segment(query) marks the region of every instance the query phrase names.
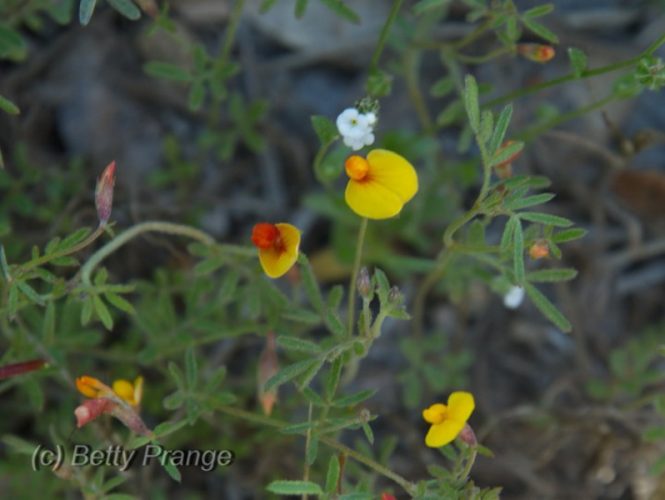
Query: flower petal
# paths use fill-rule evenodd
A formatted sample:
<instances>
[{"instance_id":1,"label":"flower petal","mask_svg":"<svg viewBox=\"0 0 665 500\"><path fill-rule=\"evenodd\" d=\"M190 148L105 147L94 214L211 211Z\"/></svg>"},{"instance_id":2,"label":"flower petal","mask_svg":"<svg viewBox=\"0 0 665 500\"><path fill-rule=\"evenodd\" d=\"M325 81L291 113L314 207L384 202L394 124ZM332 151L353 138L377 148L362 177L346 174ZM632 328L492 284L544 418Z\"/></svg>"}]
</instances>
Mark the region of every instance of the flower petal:
<instances>
[{"instance_id":1,"label":"flower petal","mask_svg":"<svg viewBox=\"0 0 665 500\"><path fill-rule=\"evenodd\" d=\"M133 384L126 380L122 379L118 379L113 382L113 391L121 398L127 402L131 405L135 405L135 401L134 394L135 390Z\"/></svg>"},{"instance_id":2,"label":"flower petal","mask_svg":"<svg viewBox=\"0 0 665 500\"><path fill-rule=\"evenodd\" d=\"M91 398L106 397L113 394L113 390L96 378L84 375L76 379L76 385L78 390L85 396Z\"/></svg>"},{"instance_id":3,"label":"flower petal","mask_svg":"<svg viewBox=\"0 0 665 500\"><path fill-rule=\"evenodd\" d=\"M380 149L374 149L368 153L367 158L370 165L370 169L369 174L372 180L376 181L395 193L401 200L403 204L409 201L416 193L418 189L418 180L416 172L414 168L405 158L391 151Z\"/></svg>"},{"instance_id":4,"label":"flower petal","mask_svg":"<svg viewBox=\"0 0 665 500\"><path fill-rule=\"evenodd\" d=\"M422 411L422 413L424 420L431 424L437 424L441 422L447 413L447 408L445 404L437 403Z\"/></svg>"},{"instance_id":5,"label":"flower petal","mask_svg":"<svg viewBox=\"0 0 665 500\"><path fill-rule=\"evenodd\" d=\"M455 420L446 420L439 424L432 425L425 438L425 443L428 447L437 448L441 447L453 441L461 431L465 424L462 422Z\"/></svg>"},{"instance_id":6,"label":"flower petal","mask_svg":"<svg viewBox=\"0 0 665 500\"><path fill-rule=\"evenodd\" d=\"M451 394L448 399L448 410L449 412L448 417L452 420L459 422L464 425L472 413L475 407L475 403L473 395L471 393L462 391L456 391Z\"/></svg>"},{"instance_id":7,"label":"flower petal","mask_svg":"<svg viewBox=\"0 0 665 500\"><path fill-rule=\"evenodd\" d=\"M263 249L259 249L259 260L264 271L270 278L278 278L285 274L295 263L298 257L298 251L300 240L300 232L295 226L285 223L280 223L275 225L279 230L283 248L279 249L273 248Z\"/></svg>"},{"instance_id":8,"label":"flower petal","mask_svg":"<svg viewBox=\"0 0 665 500\"><path fill-rule=\"evenodd\" d=\"M382 184L372 179L359 181L350 180L346 187L345 196L346 202L354 212L361 216L373 219L384 219L392 217L398 214L401 210L403 206L403 202L397 194Z\"/></svg>"}]
</instances>

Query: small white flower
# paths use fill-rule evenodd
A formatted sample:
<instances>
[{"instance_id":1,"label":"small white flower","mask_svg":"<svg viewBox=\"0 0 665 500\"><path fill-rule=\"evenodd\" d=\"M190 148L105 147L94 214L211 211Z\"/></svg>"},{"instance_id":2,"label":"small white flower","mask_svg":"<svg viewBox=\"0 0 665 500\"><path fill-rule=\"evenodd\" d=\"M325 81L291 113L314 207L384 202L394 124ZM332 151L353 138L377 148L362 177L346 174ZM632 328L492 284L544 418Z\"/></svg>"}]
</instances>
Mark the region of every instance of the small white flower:
<instances>
[{"instance_id":1,"label":"small white flower","mask_svg":"<svg viewBox=\"0 0 665 500\"><path fill-rule=\"evenodd\" d=\"M345 145L355 151L359 150L363 148L365 144L364 137L356 138L347 136L343 136L343 141Z\"/></svg>"},{"instance_id":2,"label":"small white flower","mask_svg":"<svg viewBox=\"0 0 665 500\"><path fill-rule=\"evenodd\" d=\"M524 288L516 286L512 286L506 294L503 299L505 307L512 309L518 308L522 302L524 298L525 293Z\"/></svg>"},{"instance_id":3,"label":"small white flower","mask_svg":"<svg viewBox=\"0 0 665 500\"><path fill-rule=\"evenodd\" d=\"M365 118L366 116L369 125L373 127L376 123L377 122L377 118L376 114L372 112L367 112L369 113L365 113Z\"/></svg>"},{"instance_id":4,"label":"small white flower","mask_svg":"<svg viewBox=\"0 0 665 500\"><path fill-rule=\"evenodd\" d=\"M371 132L371 128L366 115L362 114L355 108L347 108L337 117L336 124L339 132L343 138L362 138L367 132Z\"/></svg>"}]
</instances>

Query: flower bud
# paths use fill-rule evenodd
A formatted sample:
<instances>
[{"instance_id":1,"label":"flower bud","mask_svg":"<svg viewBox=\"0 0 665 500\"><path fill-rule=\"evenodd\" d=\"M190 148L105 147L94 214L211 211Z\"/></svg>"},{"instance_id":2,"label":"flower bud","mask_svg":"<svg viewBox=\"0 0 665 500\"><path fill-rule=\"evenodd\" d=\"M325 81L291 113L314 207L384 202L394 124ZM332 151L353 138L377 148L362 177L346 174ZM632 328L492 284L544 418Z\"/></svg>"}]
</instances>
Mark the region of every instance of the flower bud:
<instances>
[{"instance_id":1,"label":"flower bud","mask_svg":"<svg viewBox=\"0 0 665 500\"><path fill-rule=\"evenodd\" d=\"M401 305L403 301L403 297L398 287L396 286L392 286L389 291L388 295L388 299L389 303L395 306L397 306Z\"/></svg>"},{"instance_id":2,"label":"flower bud","mask_svg":"<svg viewBox=\"0 0 665 500\"><path fill-rule=\"evenodd\" d=\"M115 181L115 173L116 165L114 160L103 171L97 182L95 193L95 203L100 224L102 226L106 225L111 215L113 200L113 192Z\"/></svg>"},{"instance_id":3,"label":"flower bud","mask_svg":"<svg viewBox=\"0 0 665 500\"><path fill-rule=\"evenodd\" d=\"M394 495L384 492L383 492L381 496L381 500L397 500L397 499Z\"/></svg>"},{"instance_id":4,"label":"flower bud","mask_svg":"<svg viewBox=\"0 0 665 500\"><path fill-rule=\"evenodd\" d=\"M459 438L468 445L472 447L476 446L478 444L477 439L473 430L467 422L459 435Z\"/></svg>"},{"instance_id":5,"label":"flower bud","mask_svg":"<svg viewBox=\"0 0 665 500\"><path fill-rule=\"evenodd\" d=\"M365 299L370 299L372 291L371 280L368 271L366 267L361 267L358 278L356 283L357 289L361 297Z\"/></svg>"},{"instance_id":6,"label":"flower bud","mask_svg":"<svg viewBox=\"0 0 665 500\"><path fill-rule=\"evenodd\" d=\"M47 364L45 360L41 359L36 359L28 361L1 366L0 367L0 379L8 378L25 373L40 369Z\"/></svg>"},{"instance_id":7,"label":"flower bud","mask_svg":"<svg viewBox=\"0 0 665 500\"><path fill-rule=\"evenodd\" d=\"M538 260L549 256L549 248L546 241L542 240L539 240L533 244L529 249L529 254L532 260Z\"/></svg>"},{"instance_id":8,"label":"flower bud","mask_svg":"<svg viewBox=\"0 0 665 500\"><path fill-rule=\"evenodd\" d=\"M264 390L265 385L269 379L275 375L279 370L278 360L277 355L275 337L273 332L268 332L266 342L264 349L260 355L258 365L258 378L257 396L260 403L265 414L269 416L276 401L278 397L277 386L268 391Z\"/></svg>"},{"instance_id":9,"label":"flower bud","mask_svg":"<svg viewBox=\"0 0 665 500\"><path fill-rule=\"evenodd\" d=\"M522 43L517 45L517 52L522 56L529 60L541 63L545 63L551 60L555 55L555 50L552 46L548 45L532 43Z\"/></svg>"}]
</instances>

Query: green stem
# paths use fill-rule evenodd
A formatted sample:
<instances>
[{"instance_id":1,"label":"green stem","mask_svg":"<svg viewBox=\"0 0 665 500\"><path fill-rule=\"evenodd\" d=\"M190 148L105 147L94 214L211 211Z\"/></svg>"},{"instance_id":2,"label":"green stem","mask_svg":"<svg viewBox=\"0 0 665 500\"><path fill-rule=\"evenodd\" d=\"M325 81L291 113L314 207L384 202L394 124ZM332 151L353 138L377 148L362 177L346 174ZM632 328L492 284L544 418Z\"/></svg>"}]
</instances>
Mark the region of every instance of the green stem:
<instances>
[{"instance_id":1,"label":"green stem","mask_svg":"<svg viewBox=\"0 0 665 500\"><path fill-rule=\"evenodd\" d=\"M478 26L477 28L461 39L459 41L451 43L446 43L445 46L448 46L456 50L459 50L475 41L487 31L492 23L492 19L488 19Z\"/></svg>"},{"instance_id":2,"label":"green stem","mask_svg":"<svg viewBox=\"0 0 665 500\"><path fill-rule=\"evenodd\" d=\"M602 99L577 109L557 116L551 120L543 124L532 127L516 135L519 138L525 142L529 142L546 131L570 120L574 119L603 107L611 102L616 98L612 94Z\"/></svg>"},{"instance_id":3,"label":"green stem","mask_svg":"<svg viewBox=\"0 0 665 500\"><path fill-rule=\"evenodd\" d=\"M384 24L382 29L370 63L370 72L371 72L377 69L379 60L384 48L391 27L395 20L403 2L403 0L394 0L389 15Z\"/></svg>"},{"instance_id":4,"label":"green stem","mask_svg":"<svg viewBox=\"0 0 665 500\"><path fill-rule=\"evenodd\" d=\"M459 53L454 56L461 62L469 64L482 64L503 55L512 53L512 49L509 47L502 47L486 54L478 56L468 55L463 54Z\"/></svg>"},{"instance_id":5,"label":"green stem","mask_svg":"<svg viewBox=\"0 0 665 500\"><path fill-rule=\"evenodd\" d=\"M310 468L308 459L307 455L310 446L312 430L311 426L313 406L312 403L309 403L308 408L308 419L307 421L309 425L306 432L305 455L305 461L303 477L303 481L309 481L309 476ZM302 500L307 500L308 496L307 494L302 494Z\"/></svg>"},{"instance_id":6,"label":"green stem","mask_svg":"<svg viewBox=\"0 0 665 500\"><path fill-rule=\"evenodd\" d=\"M356 247L355 256L349 288L348 303L348 334L351 338L353 336L355 321L355 301L358 275L362 259L362 254L365 237L368 224L368 219L363 217L361 221Z\"/></svg>"},{"instance_id":7,"label":"green stem","mask_svg":"<svg viewBox=\"0 0 665 500\"><path fill-rule=\"evenodd\" d=\"M462 472L462 480L466 481L470 474L472 468L474 464L477 457L478 452L477 450L477 446L474 446L472 449L471 455L468 460L463 471Z\"/></svg>"},{"instance_id":8,"label":"green stem","mask_svg":"<svg viewBox=\"0 0 665 500\"><path fill-rule=\"evenodd\" d=\"M102 235L105 229L104 225L99 227L81 242L69 248L34 259L21 266L20 270L20 274L25 274L30 270L45 264L53 260L76 253L93 243L98 237Z\"/></svg>"},{"instance_id":9,"label":"green stem","mask_svg":"<svg viewBox=\"0 0 665 500\"><path fill-rule=\"evenodd\" d=\"M154 221L148 221L136 225L126 230L122 233L95 252L81 268L81 280L84 285L91 286L91 275L93 270L108 256L135 237L148 232L153 232L185 236L201 242L207 245L211 245L215 244L215 239L204 232L189 226L166 222Z\"/></svg>"},{"instance_id":10,"label":"green stem","mask_svg":"<svg viewBox=\"0 0 665 500\"><path fill-rule=\"evenodd\" d=\"M409 495L414 496L416 488L414 484L398 474L370 458L363 455L329 437L321 437L320 441L334 449L343 452L348 456L372 469L378 473L400 485ZM241 409L225 405L216 404L215 409L225 414L239 418L246 421L279 429L287 426L288 423L260 415Z\"/></svg>"},{"instance_id":11,"label":"green stem","mask_svg":"<svg viewBox=\"0 0 665 500\"><path fill-rule=\"evenodd\" d=\"M331 145L335 143L339 138L337 134L333 139L324 144L322 144L317 153L314 159L313 166L314 171L317 178L324 186L328 186L330 181L326 177L321 170L321 164L325 156Z\"/></svg>"},{"instance_id":12,"label":"green stem","mask_svg":"<svg viewBox=\"0 0 665 500\"><path fill-rule=\"evenodd\" d=\"M235 36L244 7L245 0L237 0L234 6L229 22L225 36L220 57L221 65L225 65L229 58L231 49L232 49Z\"/></svg>"},{"instance_id":13,"label":"green stem","mask_svg":"<svg viewBox=\"0 0 665 500\"><path fill-rule=\"evenodd\" d=\"M620 70L635 65L644 57L652 55L659 47L665 43L665 35L662 35L641 53L635 57L598 68L582 71L579 75L572 73L534 85L511 92L507 94L491 100L482 105L482 107L490 107L511 102L517 99L545 89L575 80L580 80Z\"/></svg>"}]
</instances>

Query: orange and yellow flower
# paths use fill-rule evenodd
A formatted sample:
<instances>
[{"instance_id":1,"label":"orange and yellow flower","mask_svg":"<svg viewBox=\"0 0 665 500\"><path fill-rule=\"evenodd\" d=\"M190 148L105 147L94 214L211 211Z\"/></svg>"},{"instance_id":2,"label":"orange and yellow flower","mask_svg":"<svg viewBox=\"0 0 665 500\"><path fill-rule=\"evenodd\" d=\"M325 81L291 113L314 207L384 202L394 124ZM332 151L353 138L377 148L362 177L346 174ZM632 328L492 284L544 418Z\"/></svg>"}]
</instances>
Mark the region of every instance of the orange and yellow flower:
<instances>
[{"instance_id":1,"label":"orange and yellow flower","mask_svg":"<svg viewBox=\"0 0 665 500\"><path fill-rule=\"evenodd\" d=\"M434 404L423 411L423 417L428 423L432 424L425 438L425 442L428 447L437 448L447 445L457 437L465 426L475 407L474 396L470 393L461 391L457 391L452 393L449 397L446 405L439 403Z\"/></svg>"},{"instance_id":2,"label":"orange and yellow flower","mask_svg":"<svg viewBox=\"0 0 665 500\"><path fill-rule=\"evenodd\" d=\"M287 223L279 223L275 224L267 223L259 223L254 226L251 238L254 245L258 248L259 260L264 271L270 278L277 278L282 276L297 262L300 241L301 237L300 232L295 226Z\"/></svg>"},{"instance_id":3,"label":"orange and yellow flower","mask_svg":"<svg viewBox=\"0 0 665 500\"><path fill-rule=\"evenodd\" d=\"M345 169L349 179L345 193L346 202L354 212L363 217L374 219L386 219L399 214L403 207L416 193L418 189L418 179L415 169L405 158L391 151L380 149L376 149L369 152L366 159L357 155L350 156L345 163Z\"/></svg>"},{"instance_id":4,"label":"orange and yellow flower","mask_svg":"<svg viewBox=\"0 0 665 500\"><path fill-rule=\"evenodd\" d=\"M102 382L96 378L84 375L76 379L76 385L78 390L85 396L89 398L107 398L111 396L117 396L132 406L135 407L139 406L142 398L143 386L143 376L137 377L133 383L123 379L114 380L112 388Z\"/></svg>"},{"instance_id":5,"label":"orange and yellow flower","mask_svg":"<svg viewBox=\"0 0 665 500\"><path fill-rule=\"evenodd\" d=\"M522 43L517 45L517 52L525 58L535 62L545 63L551 60L555 55L555 50L552 46L548 45L533 43Z\"/></svg>"},{"instance_id":6,"label":"orange and yellow flower","mask_svg":"<svg viewBox=\"0 0 665 500\"><path fill-rule=\"evenodd\" d=\"M85 375L76 379L76 385L78 390L85 396L89 398L98 398L107 397L114 394L114 390L96 378Z\"/></svg>"}]
</instances>

